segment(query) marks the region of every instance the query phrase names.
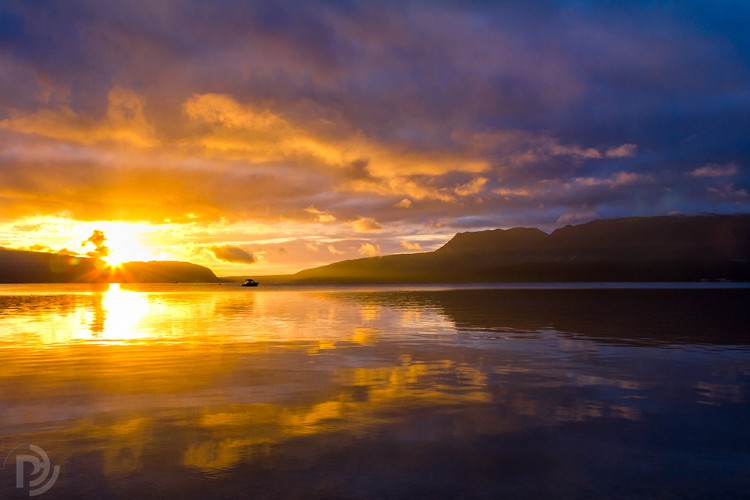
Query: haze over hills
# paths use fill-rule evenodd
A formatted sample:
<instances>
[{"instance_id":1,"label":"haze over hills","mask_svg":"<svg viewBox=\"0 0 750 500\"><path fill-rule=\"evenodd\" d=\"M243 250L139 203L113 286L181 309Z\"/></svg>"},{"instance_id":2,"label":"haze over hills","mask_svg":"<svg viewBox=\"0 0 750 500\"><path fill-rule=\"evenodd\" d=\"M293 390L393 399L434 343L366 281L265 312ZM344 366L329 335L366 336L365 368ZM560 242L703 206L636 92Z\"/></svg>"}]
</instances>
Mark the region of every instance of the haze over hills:
<instances>
[{"instance_id":1,"label":"haze over hills","mask_svg":"<svg viewBox=\"0 0 750 500\"><path fill-rule=\"evenodd\" d=\"M344 261L299 272L289 278L296 282L454 282L645 281L685 281L726 279L740 281L750 281L750 214L735 215L665 216L597 220L588 223L563 227L548 234L536 228L519 228L460 233L435 252L366 258Z\"/></svg>"},{"instance_id":2,"label":"haze over hills","mask_svg":"<svg viewBox=\"0 0 750 500\"><path fill-rule=\"evenodd\" d=\"M112 269L108 268L103 261L96 259L49 253L0 249L0 283L60 283L91 282L149 283L170 282L204 283L220 281L211 270L205 267L185 262L162 261L140 262L128 262L119 267Z\"/></svg>"}]
</instances>

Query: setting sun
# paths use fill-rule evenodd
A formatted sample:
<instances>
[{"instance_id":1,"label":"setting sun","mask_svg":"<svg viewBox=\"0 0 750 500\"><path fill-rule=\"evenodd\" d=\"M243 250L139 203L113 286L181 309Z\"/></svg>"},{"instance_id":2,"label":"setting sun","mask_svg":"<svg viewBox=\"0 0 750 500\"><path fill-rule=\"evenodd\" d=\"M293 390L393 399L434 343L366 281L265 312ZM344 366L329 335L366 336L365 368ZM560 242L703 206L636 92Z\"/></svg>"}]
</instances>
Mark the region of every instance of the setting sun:
<instances>
[{"instance_id":1,"label":"setting sun","mask_svg":"<svg viewBox=\"0 0 750 500\"><path fill-rule=\"evenodd\" d=\"M134 261L143 261L156 260L155 253L142 242L142 237L145 230L141 227L134 224L120 223L103 223L101 230L105 238L98 248L102 248L106 249L104 253L101 257L109 266L114 267L119 266L125 262Z\"/></svg>"}]
</instances>

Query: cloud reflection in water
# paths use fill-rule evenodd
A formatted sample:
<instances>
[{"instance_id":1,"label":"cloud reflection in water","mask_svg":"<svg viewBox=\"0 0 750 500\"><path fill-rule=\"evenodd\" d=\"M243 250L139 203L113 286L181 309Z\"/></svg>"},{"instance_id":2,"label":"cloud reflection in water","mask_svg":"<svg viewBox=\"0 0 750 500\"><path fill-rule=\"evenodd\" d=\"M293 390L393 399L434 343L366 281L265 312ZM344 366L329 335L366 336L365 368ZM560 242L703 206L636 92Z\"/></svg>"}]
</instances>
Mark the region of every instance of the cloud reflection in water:
<instances>
[{"instance_id":1,"label":"cloud reflection in water","mask_svg":"<svg viewBox=\"0 0 750 500\"><path fill-rule=\"evenodd\" d=\"M235 494L262 483L271 495L303 496L313 490L346 496L431 494L437 488L447 495L505 493L531 497L552 483L571 493L607 493L608 484L642 494L654 487L687 488L697 486L664 465L654 473L640 467L677 463L698 477L709 472L733 489L745 483L729 468L717 469L707 457L716 452L726 461L740 460L742 439L750 437L741 423L749 412L750 361L744 332L746 291L603 291L438 290L266 289L249 293L226 287L119 287L102 290L62 290L55 294L0 293L0 327L4 370L0 373L1 435L40 443L70 473L60 477L59 495L93 497L78 477L87 476L115 497L124 497L134 484L163 495ZM643 479L636 488L627 477Z\"/></svg>"}]
</instances>

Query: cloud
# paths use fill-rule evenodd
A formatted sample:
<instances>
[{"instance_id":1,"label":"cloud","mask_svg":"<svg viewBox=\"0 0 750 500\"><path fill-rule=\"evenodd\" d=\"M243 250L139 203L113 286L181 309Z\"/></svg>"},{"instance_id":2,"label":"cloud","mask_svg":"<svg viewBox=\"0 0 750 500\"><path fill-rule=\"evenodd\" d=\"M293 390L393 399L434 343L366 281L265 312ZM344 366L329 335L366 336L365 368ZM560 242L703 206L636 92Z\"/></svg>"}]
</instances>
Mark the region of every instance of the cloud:
<instances>
[{"instance_id":1,"label":"cloud","mask_svg":"<svg viewBox=\"0 0 750 500\"><path fill-rule=\"evenodd\" d=\"M371 217L361 217L350 223L352 227L355 231L359 233L377 231L382 229L382 225L378 221Z\"/></svg>"},{"instance_id":2,"label":"cloud","mask_svg":"<svg viewBox=\"0 0 750 500\"><path fill-rule=\"evenodd\" d=\"M53 109L45 108L31 112L17 110L11 111L11 117L0 121L0 128L19 133L36 135L79 144L90 145L98 143L112 143L143 148L153 147L158 144L151 124L145 119L143 99L130 90L115 86L108 93L108 106L105 119L94 119L85 117L68 106L63 106Z\"/></svg>"},{"instance_id":3,"label":"cloud","mask_svg":"<svg viewBox=\"0 0 750 500\"><path fill-rule=\"evenodd\" d=\"M341 255L345 252L343 252L337 249L334 245L330 244L329 243L326 247L329 253L333 254L334 255Z\"/></svg>"},{"instance_id":4,"label":"cloud","mask_svg":"<svg viewBox=\"0 0 750 500\"><path fill-rule=\"evenodd\" d=\"M562 215L557 218L556 223L559 224L567 224L590 220L597 217L597 213L592 210L584 209L573 212L569 212Z\"/></svg>"},{"instance_id":5,"label":"cloud","mask_svg":"<svg viewBox=\"0 0 750 500\"><path fill-rule=\"evenodd\" d=\"M322 164L340 169L365 164L371 179L420 174L434 175L455 171L480 172L489 168L485 160L454 152L440 152L429 150L415 149L408 144L398 145L370 138L357 130L353 130L345 123L330 122L326 132L311 126L308 121L295 121L267 108L261 108L249 103L242 104L231 96L223 94L201 94L193 96L182 106L188 118L208 126L208 131L184 142L205 150L213 155L224 156L234 159L247 159L255 162L306 161L313 160Z\"/></svg>"},{"instance_id":6,"label":"cloud","mask_svg":"<svg viewBox=\"0 0 750 500\"><path fill-rule=\"evenodd\" d=\"M455 193L460 196L468 196L475 195L482 191L487 183L488 179L484 177L476 177L470 181L455 188Z\"/></svg>"},{"instance_id":7,"label":"cloud","mask_svg":"<svg viewBox=\"0 0 750 500\"><path fill-rule=\"evenodd\" d=\"M357 193L367 193L385 197L406 195L416 200L435 200L452 203L457 200L452 188L436 186L435 184L436 178L431 176L404 176L398 175L387 179L363 180L349 183L347 188ZM402 204L399 208L404 208Z\"/></svg>"},{"instance_id":8,"label":"cloud","mask_svg":"<svg viewBox=\"0 0 750 500\"><path fill-rule=\"evenodd\" d=\"M404 198L394 205L394 207L403 208L407 208L411 207L413 203L410 199L406 198Z\"/></svg>"},{"instance_id":9,"label":"cloud","mask_svg":"<svg viewBox=\"0 0 750 500\"><path fill-rule=\"evenodd\" d=\"M502 129L489 132L485 131L474 133L457 132L453 133L453 139L463 145L469 151L481 156L494 156L505 169L521 169L528 166L542 164L562 159L571 159L578 163L616 159L625 159L635 156L638 148L636 144L626 143L611 147L583 146L579 144L563 142L561 139L542 131L537 132L515 129Z\"/></svg>"},{"instance_id":10,"label":"cloud","mask_svg":"<svg viewBox=\"0 0 750 500\"><path fill-rule=\"evenodd\" d=\"M644 182L650 182L654 180L653 176L646 174L642 174L622 171L613 174L605 178L593 177L581 177L574 179L574 184L585 186L607 186L613 188Z\"/></svg>"},{"instance_id":11,"label":"cloud","mask_svg":"<svg viewBox=\"0 0 750 500\"><path fill-rule=\"evenodd\" d=\"M637 145L633 144L625 144L609 149L605 151L604 156L608 158L625 158L635 156L637 149Z\"/></svg>"},{"instance_id":12,"label":"cloud","mask_svg":"<svg viewBox=\"0 0 750 500\"><path fill-rule=\"evenodd\" d=\"M416 242L412 243L413 242L403 241L400 244L401 247L409 251L422 251L424 250L420 243Z\"/></svg>"},{"instance_id":13,"label":"cloud","mask_svg":"<svg viewBox=\"0 0 750 500\"><path fill-rule=\"evenodd\" d=\"M54 253L57 251L47 245L41 244L33 244L35 245L30 245L27 249L30 251L39 252L50 253Z\"/></svg>"},{"instance_id":14,"label":"cloud","mask_svg":"<svg viewBox=\"0 0 750 500\"><path fill-rule=\"evenodd\" d=\"M637 145L633 144L625 144L607 149L592 147L585 148L574 144L559 144L556 139L550 138L541 138L543 146L540 151L546 153L552 156L567 156L582 160L593 160L617 158L625 158L635 156L637 149Z\"/></svg>"},{"instance_id":15,"label":"cloud","mask_svg":"<svg viewBox=\"0 0 750 500\"><path fill-rule=\"evenodd\" d=\"M217 259L227 262L249 264L253 264L257 262L257 258L255 256L239 246L227 245L217 245L209 248L209 249Z\"/></svg>"},{"instance_id":16,"label":"cloud","mask_svg":"<svg viewBox=\"0 0 750 500\"><path fill-rule=\"evenodd\" d=\"M567 145L552 143L546 152L552 156L568 156L581 159L601 159L603 156L602 152L597 149L592 147L586 148L576 145Z\"/></svg>"},{"instance_id":17,"label":"cloud","mask_svg":"<svg viewBox=\"0 0 750 500\"><path fill-rule=\"evenodd\" d=\"M723 165L709 164L702 167L691 170L688 174L694 177L703 178L735 176L739 170L736 164L732 163Z\"/></svg>"},{"instance_id":18,"label":"cloud","mask_svg":"<svg viewBox=\"0 0 750 500\"><path fill-rule=\"evenodd\" d=\"M110 252L108 246L105 244L106 238L102 230L94 230L89 238L82 242L80 246L85 247L89 245L89 244L94 246L93 250L86 252L86 255L93 258L103 258L108 256Z\"/></svg>"},{"instance_id":19,"label":"cloud","mask_svg":"<svg viewBox=\"0 0 750 500\"><path fill-rule=\"evenodd\" d=\"M380 254L380 246L372 243L364 243L359 247L358 253L365 256L370 257L376 256Z\"/></svg>"},{"instance_id":20,"label":"cloud","mask_svg":"<svg viewBox=\"0 0 750 500\"><path fill-rule=\"evenodd\" d=\"M515 189L511 188L501 187L493 190L492 192L501 196L509 200L512 197L528 197L531 193L530 189L524 188L517 188Z\"/></svg>"},{"instance_id":21,"label":"cloud","mask_svg":"<svg viewBox=\"0 0 750 500\"><path fill-rule=\"evenodd\" d=\"M193 96L182 105L188 119L207 126L207 131L189 139L184 139L185 143L200 148L213 155L237 159L247 159L256 162L271 162L282 161L292 158L316 158L323 161L338 163L341 159L336 156L335 148L315 138L302 127L296 125L271 110L257 107L251 104L242 104L231 96L223 94L199 94Z\"/></svg>"},{"instance_id":22,"label":"cloud","mask_svg":"<svg viewBox=\"0 0 750 500\"><path fill-rule=\"evenodd\" d=\"M748 190L741 188L737 188L734 183L721 183L715 186L709 186L706 191L721 198L731 200L737 202L743 202L748 199Z\"/></svg>"},{"instance_id":23,"label":"cloud","mask_svg":"<svg viewBox=\"0 0 750 500\"><path fill-rule=\"evenodd\" d=\"M336 220L336 217L331 214L325 212L317 209L312 205L311 205L305 209L305 211L316 216L318 222L326 223L327 222L332 222Z\"/></svg>"}]
</instances>

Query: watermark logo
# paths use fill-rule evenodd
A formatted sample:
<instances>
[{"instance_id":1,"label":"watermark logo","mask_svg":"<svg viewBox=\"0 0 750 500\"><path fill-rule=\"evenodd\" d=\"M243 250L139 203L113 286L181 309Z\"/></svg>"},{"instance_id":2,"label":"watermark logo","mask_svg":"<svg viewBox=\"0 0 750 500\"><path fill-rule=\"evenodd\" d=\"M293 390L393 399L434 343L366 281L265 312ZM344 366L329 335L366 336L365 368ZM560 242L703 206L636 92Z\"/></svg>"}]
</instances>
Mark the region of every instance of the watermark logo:
<instances>
[{"instance_id":1,"label":"watermark logo","mask_svg":"<svg viewBox=\"0 0 750 500\"><path fill-rule=\"evenodd\" d=\"M40 447L29 443L20 445L11 450L6 456L1 468L4 470L12 453L16 452L16 488L22 489L28 485L29 491L29 496L33 497L43 494L52 488L58 479L60 469L60 465L52 465L46 452ZM22 453L24 446L28 448L29 453ZM27 472L29 468L25 465L30 464L30 471L27 478Z\"/></svg>"}]
</instances>

